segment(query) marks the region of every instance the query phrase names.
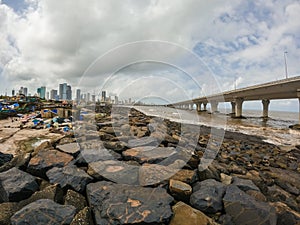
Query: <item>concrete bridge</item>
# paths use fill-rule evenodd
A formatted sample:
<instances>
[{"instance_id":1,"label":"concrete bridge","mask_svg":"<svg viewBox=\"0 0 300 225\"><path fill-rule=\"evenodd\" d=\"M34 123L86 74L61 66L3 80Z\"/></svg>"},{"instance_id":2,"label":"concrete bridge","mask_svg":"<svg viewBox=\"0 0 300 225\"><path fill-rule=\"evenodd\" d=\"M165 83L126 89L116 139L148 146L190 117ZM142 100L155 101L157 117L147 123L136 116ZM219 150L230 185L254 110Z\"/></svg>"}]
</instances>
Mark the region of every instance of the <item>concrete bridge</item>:
<instances>
[{"instance_id":1,"label":"concrete bridge","mask_svg":"<svg viewBox=\"0 0 300 225\"><path fill-rule=\"evenodd\" d=\"M218 103L223 102L230 102L232 107L232 114L237 118L242 118L242 106L244 101L262 100L263 110L262 116L266 118L268 117L268 111L270 100L281 99L290 99L299 98L299 124L300 122L300 76L296 77L286 79L262 84L234 90L208 96L196 98L191 100L184 101L168 105L178 108L187 109L192 109L195 103L197 111L206 111L207 104L210 103L210 108L212 113L218 112Z\"/></svg>"}]
</instances>

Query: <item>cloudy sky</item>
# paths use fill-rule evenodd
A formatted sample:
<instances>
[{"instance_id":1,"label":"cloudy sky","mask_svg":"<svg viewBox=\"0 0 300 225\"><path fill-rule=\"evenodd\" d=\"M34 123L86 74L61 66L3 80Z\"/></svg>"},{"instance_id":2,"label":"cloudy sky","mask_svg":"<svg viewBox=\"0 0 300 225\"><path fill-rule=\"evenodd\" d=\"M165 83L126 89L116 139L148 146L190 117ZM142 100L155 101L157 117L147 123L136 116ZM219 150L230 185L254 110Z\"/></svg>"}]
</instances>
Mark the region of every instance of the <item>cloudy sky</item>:
<instances>
[{"instance_id":1,"label":"cloudy sky","mask_svg":"<svg viewBox=\"0 0 300 225\"><path fill-rule=\"evenodd\" d=\"M103 89L112 94L116 94L124 98L144 99L150 96L170 101L176 101L220 91L233 89L236 83L237 88L285 78L284 61L284 52L287 51L288 73L290 77L300 75L299 59L300 55L300 0L259 0L255 1L239 0L224 1L218 0L203 1L197 0L125 0L121 1L113 0L108 1L96 0L0 0L0 93L10 92L13 88L18 90L20 86L28 86L30 94L34 94L38 86L46 86L48 90L58 88L58 84L64 82L70 83L74 89L79 88L85 91L98 93ZM294 100L271 102L271 110L298 110L298 102ZM260 108L262 104L255 102L248 102L244 105L249 108Z\"/></svg>"}]
</instances>

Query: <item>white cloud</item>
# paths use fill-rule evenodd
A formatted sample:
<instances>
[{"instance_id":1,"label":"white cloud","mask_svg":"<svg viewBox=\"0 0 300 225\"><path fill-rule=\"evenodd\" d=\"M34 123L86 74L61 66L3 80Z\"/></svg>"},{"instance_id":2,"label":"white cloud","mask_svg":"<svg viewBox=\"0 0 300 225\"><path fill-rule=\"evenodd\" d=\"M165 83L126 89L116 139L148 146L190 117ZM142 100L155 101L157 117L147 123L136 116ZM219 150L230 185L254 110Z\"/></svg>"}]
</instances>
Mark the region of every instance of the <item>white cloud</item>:
<instances>
[{"instance_id":1,"label":"white cloud","mask_svg":"<svg viewBox=\"0 0 300 225\"><path fill-rule=\"evenodd\" d=\"M190 49L194 48L198 43L202 43L201 52L197 52L208 65L216 75L222 89L227 90L233 87L232 82L234 76L238 76L238 87L274 80L284 75L283 62L283 51L288 50L288 64L290 74L299 74L298 61L300 54L300 42L299 38L300 28L299 19L300 3L294 0L278 1L266 0L262 1L245 1L237 0L226 2L220 0L206 1L189 0L185 1L178 0L172 1L151 0L139 1L135 0L115 1L81 0L77 1L67 0L63 1L53 0L25 0L29 6L21 14L17 14L14 10L3 4L0 5L0 66L3 70L0 78L7 81L9 88L27 86L34 92L35 88L41 85L45 85L49 88L57 88L57 83L65 81L75 86L86 69L96 58L119 45L140 40L162 40L176 43ZM102 67L97 74L100 80L107 74L106 68L112 63L123 62L123 55L114 55L112 62ZM149 49L135 49L127 53L129 57L137 57L145 55ZM173 52L169 57L174 60L187 59ZM137 78L133 75L120 78L123 83ZM167 86L158 88L167 94L175 94ZM183 74L180 78L176 77L180 82L185 83ZM171 54L162 50L156 54ZM153 86L149 85L155 89L159 84L155 81ZM3 81L0 85L0 93L4 88ZM157 73L159 68L149 68ZM188 65L190 70L195 69L192 65ZM115 89L120 88L116 82ZM91 78L91 87L94 82ZM179 63L181 65L189 62Z\"/></svg>"}]
</instances>

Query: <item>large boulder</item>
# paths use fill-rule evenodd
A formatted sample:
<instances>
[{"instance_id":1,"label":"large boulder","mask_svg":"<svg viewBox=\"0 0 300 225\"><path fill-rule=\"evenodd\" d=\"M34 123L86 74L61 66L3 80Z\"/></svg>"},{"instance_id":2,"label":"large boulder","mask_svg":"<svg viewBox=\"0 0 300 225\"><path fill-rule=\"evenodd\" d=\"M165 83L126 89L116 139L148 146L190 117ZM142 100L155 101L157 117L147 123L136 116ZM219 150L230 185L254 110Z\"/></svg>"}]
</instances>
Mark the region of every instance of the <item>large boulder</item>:
<instances>
[{"instance_id":1,"label":"large boulder","mask_svg":"<svg viewBox=\"0 0 300 225\"><path fill-rule=\"evenodd\" d=\"M146 146L142 146L144 147L140 147L132 148L127 150L122 153L123 157L128 160L133 160L137 161L142 164L143 163L159 163L163 160L171 156L176 154L176 152L175 148L171 147L160 147Z\"/></svg>"},{"instance_id":2,"label":"large boulder","mask_svg":"<svg viewBox=\"0 0 300 225\"><path fill-rule=\"evenodd\" d=\"M276 213L274 207L271 207L268 203L256 201L253 197L248 195L244 192L234 185L229 185L226 190L226 193L223 199L224 204L225 212L231 216L232 221L236 224L240 224L257 225L257 224L264 225L275 225L277 220Z\"/></svg>"},{"instance_id":3,"label":"large boulder","mask_svg":"<svg viewBox=\"0 0 300 225\"><path fill-rule=\"evenodd\" d=\"M190 196L192 193L192 187L190 185L183 182L171 179L170 178L169 185L169 189L171 194L177 199L185 201L188 201Z\"/></svg>"},{"instance_id":4,"label":"large boulder","mask_svg":"<svg viewBox=\"0 0 300 225\"><path fill-rule=\"evenodd\" d=\"M34 224L48 224L55 225L70 224L72 221L76 210L74 206L62 205L58 204L51 200L47 199L42 199L34 202L24 207L13 215L11 218L11 225Z\"/></svg>"},{"instance_id":5,"label":"large boulder","mask_svg":"<svg viewBox=\"0 0 300 225\"><path fill-rule=\"evenodd\" d=\"M113 160L106 160L108 161L103 161L93 162L88 165L88 171L87 171L89 175L99 180L106 179L114 182L126 184L138 184L139 168L139 167L132 165L130 165L124 162Z\"/></svg>"},{"instance_id":6,"label":"large boulder","mask_svg":"<svg viewBox=\"0 0 300 225\"><path fill-rule=\"evenodd\" d=\"M69 189L64 199L64 204L67 205L71 205L75 207L77 213L82 210L87 206L87 203L85 197L82 195L81 194Z\"/></svg>"},{"instance_id":7,"label":"large boulder","mask_svg":"<svg viewBox=\"0 0 300 225\"><path fill-rule=\"evenodd\" d=\"M218 225L213 220L200 211L196 209L195 209L188 205L182 202L178 202L177 204L172 207L174 214L174 215L170 223L170 225L185 225L183 224L192 225Z\"/></svg>"},{"instance_id":8,"label":"large boulder","mask_svg":"<svg viewBox=\"0 0 300 225\"><path fill-rule=\"evenodd\" d=\"M76 159L76 164L82 165L80 164L86 164L99 161L113 160L115 159L115 155L116 153L113 154L112 151L110 151L104 148L99 148L95 149L82 149Z\"/></svg>"},{"instance_id":9,"label":"large boulder","mask_svg":"<svg viewBox=\"0 0 300 225\"><path fill-rule=\"evenodd\" d=\"M68 166L61 168L55 167L46 172L46 174L49 179L51 183L55 183L59 184L62 188L70 187L79 192L83 192L84 191L87 184L93 180L93 178L91 177L85 172L81 169L80 169L75 166Z\"/></svg>"},{"instance_id":10,"label":"large boulder","mask_svg":"<svg viewBox=\"0 0 300 225\"><path fill-rule=\"evenodd\" d=\"M170 204L174 199L167 193L165 189L159 188L147 188L139 186L112 183L104 181L102 181L95 183L91 183L87 185L87 197L89 204L92 208L95 216L96 224L158 224L167 223L172 216Z\"/></svg>"},{"instance_id":11,"label":"large boulder","mask_svg":"<svg viewBox=\"0 0 300 225\"><path fill-rule=\"evenodd\" d=\"M193 193L190 198L190 204L195 208L200 210L205 213L215 213L223 210L223 205L222 198L225 192L226 187L222 183L212 179L209 179L204 181L196 183L194 187L193 188Z\"/></svg>"},{"instance_id":12,"label":"large boulder","mask_svg":"<svg viewBox=\"0 0 300 225\"><path fill-rule=\"evenodd\" d=\"M280 202L271 203L271 205L275 207L278 219L277 220L277 225L299 225L300 223L300 213L295 211L290 208L285 204Z\"/></svg>"},{"instance_id":13,"label":"large boulder","mask_svg":"<svg viewBox=\"0 0 300 225\"><path fill-rule=\"evenodd\" d=\"M28 165L28 167L27 171L32 174L46 179L47 178L46 173L48 170L54 167L63 167L70 163L73 159L74 158L70 155L56 150L41 150L37 155L32 158L31 159Z\"/></svg>"},{"instance_id":14,"label":"large boulder","mask_svg":"<svg viewBox=\"0 0 300 225\"><path fill-rule=\"evenodd\" d=\"M25 199L31 196L39 187L37 183L35 178L31 175L16 168L13 168L5 172L0 173L0 202L15 201L19 201L23 199Z\"/></svg>"},{"instance_id":15,"label":"large boulder","mask_svg":"<svg viewBox=\"0 0 300 225\"><path fill-rule=\"evenodd\" d=\"M94 224L90 208L86 207L85 208L78 212L75 216L70 225L94 225Z\"/></svg>"}]
</instances>

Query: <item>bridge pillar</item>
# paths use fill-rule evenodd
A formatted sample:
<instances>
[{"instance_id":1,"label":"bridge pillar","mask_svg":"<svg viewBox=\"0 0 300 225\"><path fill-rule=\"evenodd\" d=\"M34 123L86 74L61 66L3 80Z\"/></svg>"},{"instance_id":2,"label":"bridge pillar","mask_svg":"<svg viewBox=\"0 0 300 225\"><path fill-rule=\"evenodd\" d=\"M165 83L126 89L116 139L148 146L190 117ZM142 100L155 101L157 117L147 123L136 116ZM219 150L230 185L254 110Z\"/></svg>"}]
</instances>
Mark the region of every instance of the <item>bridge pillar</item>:
<instances>
[{"instance_id":1,"label":"bridge pillar","mask_svg":"<svg viewBox=\"0 0 300 225\"><path fill-rule=\"evenodd\" d=\"M232 106L231 110L231 114L234 115L235 115L235 108L236 104L233 100L233 102L231 102L231 108Z\"/></svg>"},{"instance_id":2,"label":"bridge pillar","mask_svg":"<svg viewBox=\"0 0 300 225\"><path fill-rule=\"evenodd\" d=\"M235 117L240 118L242 117L242 110L243 98L236 98L235 101Z\"/></svg>"},{"instance_id":3,"label":"bridge pillar","mask_svg":"<svg viewBox=\"0 0 300 225\"><path fill-rule=\"evenodd\" d=\"M218 112L218 102L216 101L212 101L210 102L211 106L211 113L215 113Z\"/></svg>"},{"instance_id":4,"label":"bridge pillar","mask_svg":"<svg viewBox=\"0 0 300 225\"><path fill-rule=\"evenodd\" d=\"M193 107L194 103L192 103L189 105L189 109L192 110L193 110Z\"/></svg>"},{"instance_id":5,"label":"bridge pillar","mask_svg":"<svg viewBox=\"0 0 300 225\"><path fill-rule=\"evenodd\" d=\"M207 103L203 103L203 111L207 111L207 109L206 106L207 108Z\"/></svg>"},{"instance_id":6,"label":"bridge pillar","mask_svg":"<svg viewBox=\"0 0 300 225\"><path fill-rule=\"evenodd\" d=\"M198 113L199 112L201 111L201 107L202 103L196 103Z\"/></svg>"},{"instance_id":7,"label":"bridge pillar","mask_svg":"<svg viewBox=\"0 0 300 225\"><path fill-rule=\"evenodd\" d=\"M300 89L297 89L297 95L299 102L299 119L298 124L300 124Z\"/></svg>"},{"instance_id":8,"label":"bridge pillar","mask_svg":"<svg viewBox=\"0 0 300 225\"><path fill-rule=\"evenodd\" d=\"M263 108L263 118L268 118L268 109L270 101L268 99L264 99L262 100Z\"/></svg>"}]
</instances>

